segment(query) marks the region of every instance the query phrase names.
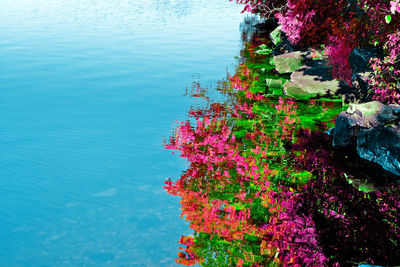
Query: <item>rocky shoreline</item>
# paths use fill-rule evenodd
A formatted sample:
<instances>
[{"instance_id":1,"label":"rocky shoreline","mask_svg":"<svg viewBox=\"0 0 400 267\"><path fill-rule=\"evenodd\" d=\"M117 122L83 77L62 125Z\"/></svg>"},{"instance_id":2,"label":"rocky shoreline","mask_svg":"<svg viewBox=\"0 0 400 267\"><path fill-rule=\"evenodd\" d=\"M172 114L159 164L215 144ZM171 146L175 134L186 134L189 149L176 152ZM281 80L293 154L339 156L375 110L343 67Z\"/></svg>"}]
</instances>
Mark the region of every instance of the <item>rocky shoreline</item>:
<instances>
[{"instance_id":1,"label":"rocky shoreline","mask_svg":"<svg viewBox=\"0 0 400 267\"><path fill-rule=\"evenodd\" d=\"M191 236L183 236L178 243L184 245L176 262L188 265L221 266L357 266L364 263L385 266L399 266L400 243L398 210L400 206L399 195L400 186L398 172L398 138L399 106L383 104L373 100L367 84L368 70L366 64L370 55L363 49L353 51L355 61L353 80L347 84L333 79L331 73L332 69L322 51L310 48L303 51L292 45L280 31L273 18L257 25L257 19L249 18L241 25L244 43L239 63L233 75L228 74L227 79L217 88L227 99L222 103L210 103L204 108L194 109L189 112L190 121L181 122L166 144L166 148L179 151L191 164L177 181L167 180L164 187L169 194L181 197L182 216L188 220L195 233ZM198 90L192 96L198 97Z\"/></svg>"},{"instance_id":2,"label":"rocky shoreline","mask_svg":"<svg viewBox=\"0 0 400 267\"><path fill-rule=\"evenodd\" d=\"M361 158L380 165L384 169L396 176L400 176L400 105L385 105L377 101L373 101L368 80L371 70L368 66L370 58L383 58L383 52L381 48L370 47L364 48L354 48L349 57L349 62L353 70L352 81L348 84L332 78L330 67L322 52L311 48L302 52L291 43L273 18L253 26L258 30L268 35L275 46L272 52L276 71L280 74L290 75L290 79L282 84L284 95L300 100L316 99L321 98L340 99L351 107L339 114L334 127L328 131L333 140L332 145L335 147L353 149Z\"/></svg>"}]
</instances>

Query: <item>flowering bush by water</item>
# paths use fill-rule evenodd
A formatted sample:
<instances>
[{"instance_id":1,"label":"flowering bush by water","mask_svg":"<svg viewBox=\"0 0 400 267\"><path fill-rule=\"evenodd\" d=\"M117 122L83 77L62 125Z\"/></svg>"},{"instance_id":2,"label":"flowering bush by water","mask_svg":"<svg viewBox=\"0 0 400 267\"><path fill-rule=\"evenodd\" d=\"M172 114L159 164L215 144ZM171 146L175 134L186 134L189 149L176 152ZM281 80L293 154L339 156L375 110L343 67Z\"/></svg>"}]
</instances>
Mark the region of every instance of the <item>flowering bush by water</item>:
<instances>
[{"instance_id":1,"label":"flowering bush by water","mask_svg":"<svg viewBox=\"0 0 400 267\"><path fill-rule=\"evenodd\" d=\"M353 49L359 47L376 47L383 48L384 58L373 58L371 62L373 69L370 80L375 99L387 103L400 103L400 89L399 85L400 69L400 4L398 0L327 0L323 1L307 0L236 0L237 3L245 5L243 11L251 12L266 18L275 16L282 27L282 31L286 34L291 42L303 49L311 47L318 49L324 49L329 58L334 78L340 79L349 83L352 79L353 70L349 63L349 56Z\"/></svg>"},{"instance_id":2,"label":"flowering bush by water","mask_svg":"<svg viewBox=\"0 0 400 267\"><path fill-rule=\"evenodd\" d=\"M347 182L344 171L336 167L328 136L323 131L332 126L336 115L344 108L341 101L318 99L299 101L283 96L280 86L266 86L266 81L289 78L275 72L268 49L269 41L261 38L247 46L243 54L247 59L245 63L238 66L235 74L220 85L219 89L228 99L223 103L213 103L202 109L193 109L189 112L190 120L181 123L165 144L166 148L179 151L181 156L189 160L190 166L177 181L167 180L164 187L170 194L181 197L182 217L189 221L194 232L193 236L182 236L179 242L182 246L176 261L184 265L227 266L346 266L362 263L386 265L400 265L400 235L398 209L400 205L399 192L400 186L394 182L384 190L373 191L354 187Z\"/></svg>"}]
</instances>

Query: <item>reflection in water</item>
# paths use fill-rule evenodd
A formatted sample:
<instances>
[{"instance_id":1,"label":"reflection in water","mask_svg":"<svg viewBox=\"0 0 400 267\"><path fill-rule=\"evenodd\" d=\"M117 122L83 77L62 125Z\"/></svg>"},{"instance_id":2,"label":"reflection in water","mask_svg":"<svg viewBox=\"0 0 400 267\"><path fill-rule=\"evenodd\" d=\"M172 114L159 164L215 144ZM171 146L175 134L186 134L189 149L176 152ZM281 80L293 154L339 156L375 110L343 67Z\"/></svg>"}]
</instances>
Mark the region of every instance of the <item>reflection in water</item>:
<instances>
[{"instance_id":1,"label":"reflection in water","mask_svg":"<svg viewBox=\"0 0 400 267\"><path fill-rule=\"evenodd\" d=\"M380 179L381 169L352 170L350 160L343 164L343 157L331 147L332 139L324 132L333 126L335 118L345 108L340 98L299 100L283 96L282 83L288 80L287 76L278 74L271 59L270 41L261 37L255 37L251 43L246 43L242 54L245 60L227 80L220 83L218 90L227 97L224 102L209 103L203 108L192 108L189 113L190 119L181 123L165 145L166 148L181 151L181 157L188 159L191 164L177 181L167 180L164 187L170 194L181 197L181 214L189 223L195 234L181 237L179 243L183 245L176 261L186 265L199 264L217 266L353 266L363 263L383 265L400 265L400 256L398 246L400 239L399 219L396 211L400 208L400 186L395 176L378 182L385 186L374 186L359 181L368 177L376 181ZM190 94L194 97L208 100L206 90L195 83Z\"/></svg>"}]
</instances>

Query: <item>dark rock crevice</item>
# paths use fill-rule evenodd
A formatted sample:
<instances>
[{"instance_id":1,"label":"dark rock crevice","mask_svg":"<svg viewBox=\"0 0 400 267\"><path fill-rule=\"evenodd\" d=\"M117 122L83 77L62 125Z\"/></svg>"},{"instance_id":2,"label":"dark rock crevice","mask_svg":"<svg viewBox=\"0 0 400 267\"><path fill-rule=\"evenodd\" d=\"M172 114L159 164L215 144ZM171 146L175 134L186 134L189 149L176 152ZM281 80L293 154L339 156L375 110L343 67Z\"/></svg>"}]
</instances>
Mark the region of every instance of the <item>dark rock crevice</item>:
<instances>
[{"instance_id":1,"label":"dark rock crevice","mask_svg":"<svg viewBox=\"0 0 400 267\"><path fill-rule=\"evenodd\" d=\"M385 105L377 101L360 104L352 104L347 110L340 113L336 120L333 135L333 146L338 147L349 147L354 146L359 156L364 159L379 164L386 170L396 175L400 175L400 105Z\"/></svg>"}]
</instances>

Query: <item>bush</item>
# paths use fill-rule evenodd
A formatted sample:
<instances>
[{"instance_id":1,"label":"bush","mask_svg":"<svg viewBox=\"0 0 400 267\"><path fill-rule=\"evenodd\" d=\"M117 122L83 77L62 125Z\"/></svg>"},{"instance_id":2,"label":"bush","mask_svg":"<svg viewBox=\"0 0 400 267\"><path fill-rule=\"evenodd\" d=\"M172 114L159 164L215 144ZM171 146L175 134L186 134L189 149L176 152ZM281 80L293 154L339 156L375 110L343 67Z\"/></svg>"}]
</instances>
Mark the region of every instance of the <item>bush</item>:
<instances>
[{"instance_id":1,"label":"bush","mask_svg":"<svg viewBox=\"0 0 400 267\"><path fill-rule=\"evenodd\" d=\"M303 49L324 47L329 57L329 63L332 67L334 77L349 83L352 78L352 70L349 63L349 56L352 50L357 47L369 47L378 45L385 48L385 59L373 59L371 66L375 69L372 80L372 87L377 99L388 103L399 102L400 92L398 82L400 68L398 63L399 47L400 4L398 0L394 1L386 0L307 0L265 1L236 0L241 4L245 4L245 11L256 13L263 17L268 17L272 14L278 19L283 31L291 42ZM265 12L266 8L278 5L278 9L269 9L273 12Z\"/></svg>"}]
</instances>

